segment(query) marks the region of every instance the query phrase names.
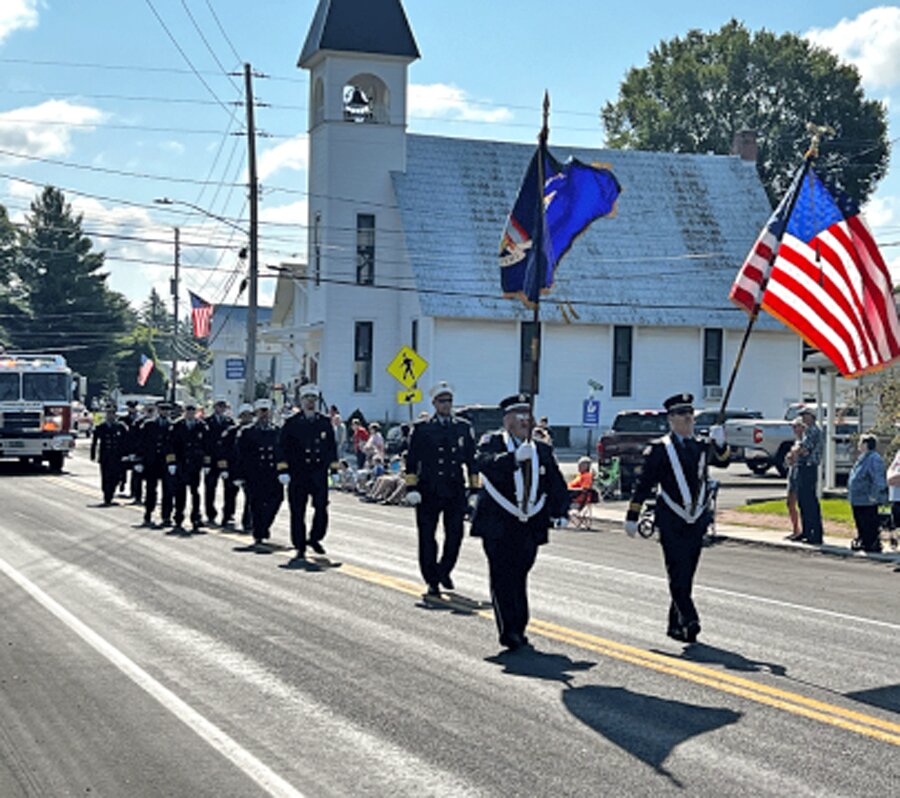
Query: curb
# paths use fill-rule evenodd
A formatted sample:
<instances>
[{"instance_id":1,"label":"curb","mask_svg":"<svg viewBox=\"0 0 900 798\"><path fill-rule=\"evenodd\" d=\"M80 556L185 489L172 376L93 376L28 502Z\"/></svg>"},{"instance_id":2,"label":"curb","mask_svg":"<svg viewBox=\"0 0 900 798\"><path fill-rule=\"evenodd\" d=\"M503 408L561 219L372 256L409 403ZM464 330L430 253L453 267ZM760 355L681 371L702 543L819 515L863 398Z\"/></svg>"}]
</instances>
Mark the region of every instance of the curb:
<instances>
[{"instance_id":1,"label":"curb","mask_svg":"<svg viewBox=\"0 0 900 798\"><path fill-rule=\"evenodd\" d=\"M867 553L850 548L849 543L845 546L828 543L812 545L795 542L768 539L717 531L713 539L723 539L751 545L756 545L808 553L817 553L832 556L857 559L863 561L870 561L900 564L900 551L894 552Z\"/></svg>"}]
</instances>

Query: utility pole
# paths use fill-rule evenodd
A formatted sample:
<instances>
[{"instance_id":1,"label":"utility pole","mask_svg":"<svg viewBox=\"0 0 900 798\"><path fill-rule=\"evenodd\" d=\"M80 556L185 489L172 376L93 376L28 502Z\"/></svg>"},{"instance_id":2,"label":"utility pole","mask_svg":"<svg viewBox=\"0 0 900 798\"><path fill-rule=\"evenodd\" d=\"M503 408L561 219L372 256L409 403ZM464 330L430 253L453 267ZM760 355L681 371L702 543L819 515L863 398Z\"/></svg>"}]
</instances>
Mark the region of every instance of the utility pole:
<instances>
[{"instance_id":1,"label":"utility pole","mask_svg":"<svg viewBox=\"0 0 900 798\"><path fill-rule=\"evenodd\" d=\"M174 227L174 277L171 283L171 293L173 298L174 314L172 349L172 369L170 383L170 400L173 404L177 401L176 394L178 360L177 355L177 350L179 315L179 277L180 255L179 227Z\"/></svg>"},{"instance_id":2,"label":"utility pole","mask_svg":"<svg viewBox=\"0 0 900 798\"><path fill-rule=\"evenodd\" d=\"M254 108L251 65L247 62L244 66L246 112L247 118L249 189L249 278L248 282L249 292L247 320L247 348L245 368L244 401L252 403L256 397L256 360L258 289L258 192L255 139Z\"/></svg>"}]
</instances>

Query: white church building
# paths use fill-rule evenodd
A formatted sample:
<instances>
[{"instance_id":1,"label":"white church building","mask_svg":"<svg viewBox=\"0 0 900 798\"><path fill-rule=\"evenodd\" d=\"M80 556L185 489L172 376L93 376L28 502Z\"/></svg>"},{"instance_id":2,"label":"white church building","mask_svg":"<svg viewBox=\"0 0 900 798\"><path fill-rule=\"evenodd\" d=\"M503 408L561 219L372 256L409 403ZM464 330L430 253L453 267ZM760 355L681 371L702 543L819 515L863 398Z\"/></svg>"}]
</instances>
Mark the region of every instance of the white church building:
<instances>
[{"instance_id":1,"label":"white church building","mask_svg":"<svg viewBox=\"0 0 900 798\"><path fill-rule=\"evenodd\" d=\"M407 129L407 72L420 54L400 0L320 0L298 62L309 74L309 263L292 268L292 297L281 296L269 335L277 333L305 374L345 416L358 407L369 419L406 420L409 409L396 403L400 384L385 370L402 345L412 346L429 364L420 384L424 398L414 411L431 410L427 387L440 379L455 385L457 404L489 404L531 385L532 311L501 295L497 254L500 236L533 150L533 145L408 134ZM700 406L717 406L748 319L727 300L731 283L771 211L755 168L755 142L749 141L750 157L571 148L550 141L554 156L608 164L623 187L615 216L596 221L576 242L557 270L556 285L540 307L541 360L535 414L548 416L553 427L571 427L573 445L582 438L582 402L592 391L601 402L601 426L607 426L619 409L659 408L663 398L677 391L693 391ZM750 340L730 404L780 417L786 404L801 399L801 340L779 323L761 315Z\"/></svg>"}]
</instances>

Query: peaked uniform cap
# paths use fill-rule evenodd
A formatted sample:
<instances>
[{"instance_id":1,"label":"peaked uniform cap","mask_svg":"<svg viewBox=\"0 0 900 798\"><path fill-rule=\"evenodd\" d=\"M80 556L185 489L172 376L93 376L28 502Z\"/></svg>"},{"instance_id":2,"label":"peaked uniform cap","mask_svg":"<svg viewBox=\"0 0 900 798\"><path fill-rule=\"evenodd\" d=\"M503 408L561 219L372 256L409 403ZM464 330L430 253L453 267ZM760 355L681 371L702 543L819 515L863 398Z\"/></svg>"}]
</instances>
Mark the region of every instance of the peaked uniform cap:
<instances>
[{"instance_id":1,"label":"peaked uniform cap","mask_svg":"<svg viewBox=\"0 0 900 798\"><path fill-rule=\"evenodd\" d=\"M313 384L307 384L302 386L299 391L299 395L301 398L309 396L319 397L319 390L317 386Z\"/></svg>"},{"instance_id":2,"label":"peaked uniform cap","mask_svg":"<svg viewBox=\"0 0 900 798\"><path fill-rule=\"evenodd\" d=\"M429 389L429 393L432 399L444 394L454 395L453 387L447 381L439 381Z\"/></svg>"},{"instance_id":3,"label":"peaked uniform cap","mask_svg":"<svg viewBox=\"0 0 900 798\"><path fill-rule=\"evenodd\" d=\"M688 393L680 393L671 396L664 400L663 405L668 413L673 413L688 410L692 411L694 398L692 394Z\"/></svg>"},{"instance_id":4,"label":"peaked uniform cap","mask_svg":"<svg viewBox=\"0 0 900 798\"><path fill-rule=\"evenodd\" d=\"M254 409L252 404L244 402L240 405L238 411L239 415L246 413L252 413Z\"/></svg>"},{"instance_id":5,"label":"peaked uniform cap","mask_svg":"<svg viewBox=\"0 0 900 798\"><path fill-rule=\"evenodd\" d=\"M262 409L271 410L272 406L272 400L265 398L260 398L255 401L254 405L254 409L258 410Z\"/></svg>"},{"instance_id":6,"label":"peaked uniform cap","mask_svg":"<svg viewBox=\"0 0 900 798\"><path fill-rule=\"evenodd\" d=\"M511 412L530 409L530 396L526 393L521 393L509 396L500 401L499 405L505 414Z\"/></svg>"}]
</instances>

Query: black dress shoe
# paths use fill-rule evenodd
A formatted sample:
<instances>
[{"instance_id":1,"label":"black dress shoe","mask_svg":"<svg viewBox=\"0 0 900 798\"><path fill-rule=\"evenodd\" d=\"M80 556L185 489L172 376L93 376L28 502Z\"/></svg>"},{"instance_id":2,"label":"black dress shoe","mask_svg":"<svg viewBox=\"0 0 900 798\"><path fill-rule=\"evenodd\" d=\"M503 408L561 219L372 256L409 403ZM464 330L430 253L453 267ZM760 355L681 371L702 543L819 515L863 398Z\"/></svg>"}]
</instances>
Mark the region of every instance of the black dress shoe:
<instances>
[{"instance_id":1,"label":"black dress shoe","mask_svg":"<svg viewBox=\"0 0 900 798\"><path fill-rule=\"evenodd\" d=\"M698 621L690 621L684 628L684 638L687 643L695 643L701 630L701 627Z\"/></svg>"},{"instance_id":2,"label":"black dress shoe","mask_svg":"<svg viewBox=\"0 0 900 798\"><path fill-rule=\"evenodd\" d=\"M321 542L313 540L308 543L309 547L315 552L320 555L325 555L326 551Z\"/></svg>"},{"instance_id":3,"label":"black dress shoe","mask_svg":"<svg viewBox=\"0 0 900 798\"><path fill-rule=\"evenodd\" d=\"M685 633L681 627L670 627L666 633L669 637L678 641L685 642L686 640Z\"/></svg>"},{"instance_id":4,"label":"black dress shoe","mask_svg":"<svg viewBox=\"0 0 900 798\"><path fill-rule=\"evenodd\" d=\"M523 635L516 633L508 633L500 637L500 643L509 650L514 651L527 646L528 644L527 638Z\"/></svg>"},{"instance_id":5,"label":"black dress shoe","mask_svg":"<svg viewBox=\"0 0 900 798\"><path fill-rule=\"evenodd\" d=\"M440 585L449 590L453 590L455 586L449 574L440 579Z\"/></svg>"},{"instance_id":6,"label":"black dress shoe","mask_svg":"<svg viewBox=\"0 0 900 798\"><path fill-rule=\"evenodd\" d=\"M439 585L435 584L429 584L427 587L426 593L425 595L429 597L440 597L441 595Z\"/></svg>"}]
</instances>

